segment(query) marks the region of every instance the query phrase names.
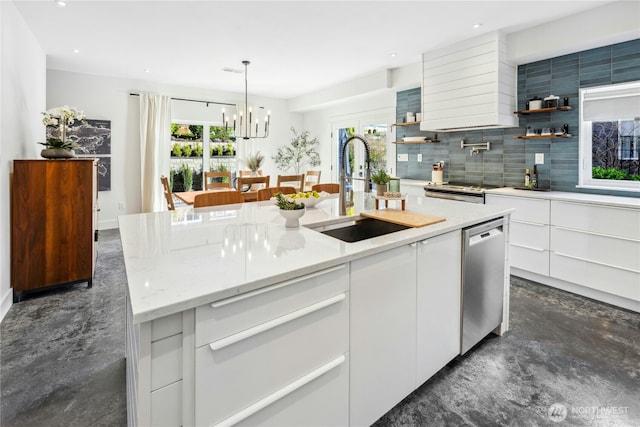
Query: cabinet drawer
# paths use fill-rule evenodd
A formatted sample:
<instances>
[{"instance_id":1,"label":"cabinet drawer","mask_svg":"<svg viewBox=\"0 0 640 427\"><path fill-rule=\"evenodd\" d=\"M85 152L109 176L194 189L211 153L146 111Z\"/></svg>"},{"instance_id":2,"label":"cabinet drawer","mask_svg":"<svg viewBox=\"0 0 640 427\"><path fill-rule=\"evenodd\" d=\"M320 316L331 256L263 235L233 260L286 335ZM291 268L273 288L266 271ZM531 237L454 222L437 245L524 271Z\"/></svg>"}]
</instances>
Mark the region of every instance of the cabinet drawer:
<instances>
[{"instance_id":1,"label":"cabinet drawer","mask_svg":"<svg viewBox=\"0 0 640 427\"><path fill-rule=\"evenodd\" d=\"M524 247L528 247L537 250L549 250L549 226L543 224L516 222L518 221L512 221L510 231L510 243Z\"/></svg>"},{"instance_id":2,"label":"cabinet drawer","mask_svg":"<svg viewBox=\"0 0 640 427\"><path fill-rule=\"evenodd\" d=\"M511 266L542 275L547 276L549 275L549 251L533 249L512 244L510 247Z\"/></svg>"},{"instance_id":3,"label":"cabinet drawer","mask_svg":"<svg viewBox=\"0 0 640 427\"><path fill-rule=\"evenodd\" d=\"M515 212L511 216L512 219L522 221L545 224L549 224L549 215L550 207L549 200L518 197L501 196L490 194L486 194L486 204L504 208L515 208Z\"/></svg>"},{"instance_id":4,"label":"cabinet drawer","mask_svg":"<svg viewBox=\"0 0 640 427\"><path fill-rule=\"evenodd\" d=\"M151 395L151 425L155 427L178 427L183 425L182 414L182 380L168 386L152 392Z\"/></svg>"},{"instance_id":5,"label":"cabinet drawer","mask_svg":"<svg viewBox=\"0 0 640 427\"><path fill-rule=\"evenodd\" d=\"M196 311L196 346L198 347L250 328L327 298L347 291L349 287L348 265L345 264L268 287L198 307Z\"/></svg>"},{"instance_id":6,"label":"cabinet drawer","mask_svg":"<svg viewBox=\"0 0 640 427\"><path fill-rule=\"evenodd\" d=\"M640 241L621 239L604 235L587 233L563 228L551 227L551 248L553 251L585 260L608 265L619 268L632 270L636 272L640 272Z\"/></svg>"},{"instance_id":7,"label":"cabinet drawer","mask_svg":"<svg viewBox=\"0 0 640 427\"><path fill-rule=\"evenodd\" d=\"M182 333L151 343L151 390L155 390L182 379Z\"/></svg>"},{"instance_id":8,"label":"cabinet drawer","mask_svg":"<svg viewBox=\"0 0 640 427\"><path fill-rule=\"evenodd\" d=\"M237 341L231 336L196 349L195 365L195 403L196 425L209 425L217 423L229 417L348 352L349 298L346 292L305 309L289 314L293 319L267 329L268 324L259 325L251 330L241 332L242 338ZM253 331L259 332L252 335L244 336Z\"/></svg>"},{"instance_id":9,"label":"cabinet drawer","mask_svg":"<svg viewBox=\"0 0 640 427\"><path fill-rule=\"evenodd\" d=\"M551 205L551 224L557 226L628 238L640 241L640 209L629 209L614 207L557 201L553 201Z\"/></svg>"},{"instance_id":10,"label":"cabinet drawer","mask_svg":"<svg viewBox=\"0 0 640 427\"><path fill-rule=\"evenodd\" d=\"M550 276L566 281L626 298L636 301L640 301L640 289L638 285L640 282L640 274L633 272L578 259L558 253L550 252Z\"/></svg>"},{"instance_id":11,"label":"cabinet drawer","mask_svg":"<svg viewBox=\"0 0 640 427\"><path fill-rule=\"evenodd\" d=\"M349 362L346 356L341 364L315 378L311 375L310 381L306 382L309 378L303 378L300 382L304 384L299 388L292 390L288 393L282 391L283 397L269 404L254 414L234 425L237 426L292 427L307 426L311 424L319 426L347 426L349 421L348 412L348 372ZM266 400L270 401L280 396L270 395ZM241 418L244 414L238 414Z\"/></svg>"}]
</instances>

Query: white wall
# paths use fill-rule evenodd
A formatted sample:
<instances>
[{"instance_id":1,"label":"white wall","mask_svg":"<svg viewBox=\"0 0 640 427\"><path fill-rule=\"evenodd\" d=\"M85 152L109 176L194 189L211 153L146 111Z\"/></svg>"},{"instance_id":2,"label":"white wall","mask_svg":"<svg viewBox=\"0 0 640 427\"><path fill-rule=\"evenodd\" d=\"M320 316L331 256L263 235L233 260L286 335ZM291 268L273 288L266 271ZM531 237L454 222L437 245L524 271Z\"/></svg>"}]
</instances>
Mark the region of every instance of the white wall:
<instances>
[{"instance_id":1,"label":"white wall","mask_svg":"<svg viewBox=\"0 0 640 427\"><path fill-rule=\"evenodd\" d=\"M46 56L43 51L12 2L0 2L0 126L0 279L0 319L4 317L12 303L12 291L10 287L10 202L9 179L13 159L35 158L42 147L37 145L37 141L44 141L44 127L41 121L42 117L40 113L45 109Z\"/></svg>"},{"instance_id":2,"label":"white wall","mask_svg":"<svg viewBox=\"0 0 640 427\"><path fill-rule=\"evenodd\" d=\"M234 103L241 102L245 94L214 91L202 89L153 84L147 82L49 70L47 74L47 109L67 104L82 109L90 119L111 120L111 191L99 192L99 229L117 228L117 216L141 212L139 133L139 98L129 94L144 91L162 94L177 98ZM249 150L260 150L265 156L264 172L273 176L279 173L271 159L278 147L288 143L292 135L290 127L301 129L303 115L288 112L285 101L252 97L249 91L249 100L251 104L264 106L272 112L270 138L251 141L252 148L240 141L239 158L244 158ZM172 116L176 119L221 122L220 107L207 104L172 101ZM125 210L118 210L119 202L124 202Z\"/></svg>"}]
</instances>

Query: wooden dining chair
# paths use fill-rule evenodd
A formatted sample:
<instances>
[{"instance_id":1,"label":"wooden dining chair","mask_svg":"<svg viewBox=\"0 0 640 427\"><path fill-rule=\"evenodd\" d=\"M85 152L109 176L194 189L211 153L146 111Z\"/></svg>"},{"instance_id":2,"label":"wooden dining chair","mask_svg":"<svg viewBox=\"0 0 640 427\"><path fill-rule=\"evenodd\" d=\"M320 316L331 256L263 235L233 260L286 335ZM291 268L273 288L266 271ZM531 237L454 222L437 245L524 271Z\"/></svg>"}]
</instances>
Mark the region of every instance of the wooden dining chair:
<instances>
[{"instance_id":1,"label":"wooden dining chair","mask_svg":"<svg viewBox=\"0 0 640 427\"><path fill-rule=\"evenodd\" d=\"M335 193L339 193L340 189L339 184L335 183L324 183L320 184L316 184L312 186L312 191L320 192Z\"/></svg>"},{"instance_id":2,"label":"wooden dining chair","mask_svg":"<svg viewBox=\"0 0 640 427\"><path fill-rule=\"evenodd\" d=\"M278 175L277 182L276 186L280 187L281 186L293 186L297 191L301 191L304 187L304 173L299 175Z\"/></svg>"},{"instance_id":3,"label":"wooden dining chair","mask_svg":"<svg viewBox=\"0 0 640 427\"><path fill-rule=\"evenodd\" d=\"M161 175L160 179L163 186L163 190L164 194L167 204L168 210L175 210L175 206L174 204L173 197L169 183L169 181L167 177L163 175Z\"/></svg>"},{"instance_id":4,"label":"wooden dining chair","mask_svg":"<svg viewBox=\"0 0 640 427\"><path fill-rule=\"evenodd\" d=\"M212 171L210 172L205 172L204 175L205 190L210 190L223 188L226 189L232 189L231 171Z\"/></svg>"},{"instance_id":5,"label":"wooden dining chair","mask_svg":"<svg viewBox=\"0 0 640 427\"><path fill-rule=\"evenodd\" d=\"M262 188L269 187L270 180L270 176L262 176L244 177L240 176L237 180L237 189L241 194L245 202L246 201L257 201L257 194L258 190Z\"/></svg>"},{"instance_id":6,"label":"wooden dining chair","mask_svg":"<svg viewBox=\"0 0 640 427\"><path fill-rule=\"evenodd\" d=\"M287 194L292 194L296 193L296 188L289 186L285 186L281 187L269 187L258 190L257 195L257 201L262 201L269 200L273 197L278 193Z\"/></svg>"},{"instance_id":7,"label":"wooden dining chair","mask_svg":"<svg viewBox=\"0 0 640 427\"><path fill-rule=\"evenodd\" d=\"M312 186L320 183L321 170L309 170L306 174L304 185L304 191L310 191L312 190Z\"/></svg>"},{"instance_id":8,"label":"wooden dining chair","mask_svg":"<svg viewBox=\"0 0 640 427\"><path fill-rule=\"evenodd\" d=\"M196 208L210 206L224 205L227 204L243 203L244 201L241 193L235 190L221 190L217 191L212 191L199 194L194 197L194 202L193 207Z\"/></svg>"}]
</instances>

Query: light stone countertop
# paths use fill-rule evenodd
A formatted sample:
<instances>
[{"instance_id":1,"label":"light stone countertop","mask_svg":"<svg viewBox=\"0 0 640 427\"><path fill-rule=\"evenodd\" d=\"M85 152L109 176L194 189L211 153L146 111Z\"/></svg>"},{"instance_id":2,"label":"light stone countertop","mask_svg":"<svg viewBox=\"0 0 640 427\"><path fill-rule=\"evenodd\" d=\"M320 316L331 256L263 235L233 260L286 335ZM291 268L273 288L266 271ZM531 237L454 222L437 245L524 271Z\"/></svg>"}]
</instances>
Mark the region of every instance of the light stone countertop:
<instances>
[{"instance_id":1,"label":"light stone countertop","mask_svg":"<svg viewBox=\"0 0 640 427\"><path fill-rule=\"evenodd\" d=\"M225 298L341 264L366 256L505 215L512 211L490 206L414 196L407 196L406 210L447 218L446 221L424 227L410 229L353 243L347 243L302 226L297 229L286 229L278 208L271 202L259 202L194 209L187 208L164 212L119 216L119 224L128 282L128 293L135 323L141 323ZM339 222L345 218L338 216L338 195L333 195L307 210L300 222L305 224ZM355 206L350 215L375 208L371 194L356 193ZM391 201L389 207L395 207L400 208L399 202Z\"/></svg>"}]
</instances>

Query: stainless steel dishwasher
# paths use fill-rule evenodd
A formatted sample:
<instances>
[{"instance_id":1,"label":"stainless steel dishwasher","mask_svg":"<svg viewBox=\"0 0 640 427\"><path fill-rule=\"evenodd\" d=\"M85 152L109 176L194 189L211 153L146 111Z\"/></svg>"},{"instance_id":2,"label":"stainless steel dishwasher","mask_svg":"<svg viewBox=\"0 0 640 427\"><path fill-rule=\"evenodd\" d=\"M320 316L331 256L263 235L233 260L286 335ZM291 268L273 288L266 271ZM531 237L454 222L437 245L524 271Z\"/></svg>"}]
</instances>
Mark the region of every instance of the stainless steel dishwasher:
<instances>
[{"instance_id":1,"label":"stainless steel dishwasher","mask_svg":"<svg viewBox=\"0 0 640 427\"><path fill-rule=\"evenodd\" d=\"M461 355L465 353L502 323L505 264L505 250L504 219L501 218L463 229L462 310Z\"/></svg>"}]
</instances>

